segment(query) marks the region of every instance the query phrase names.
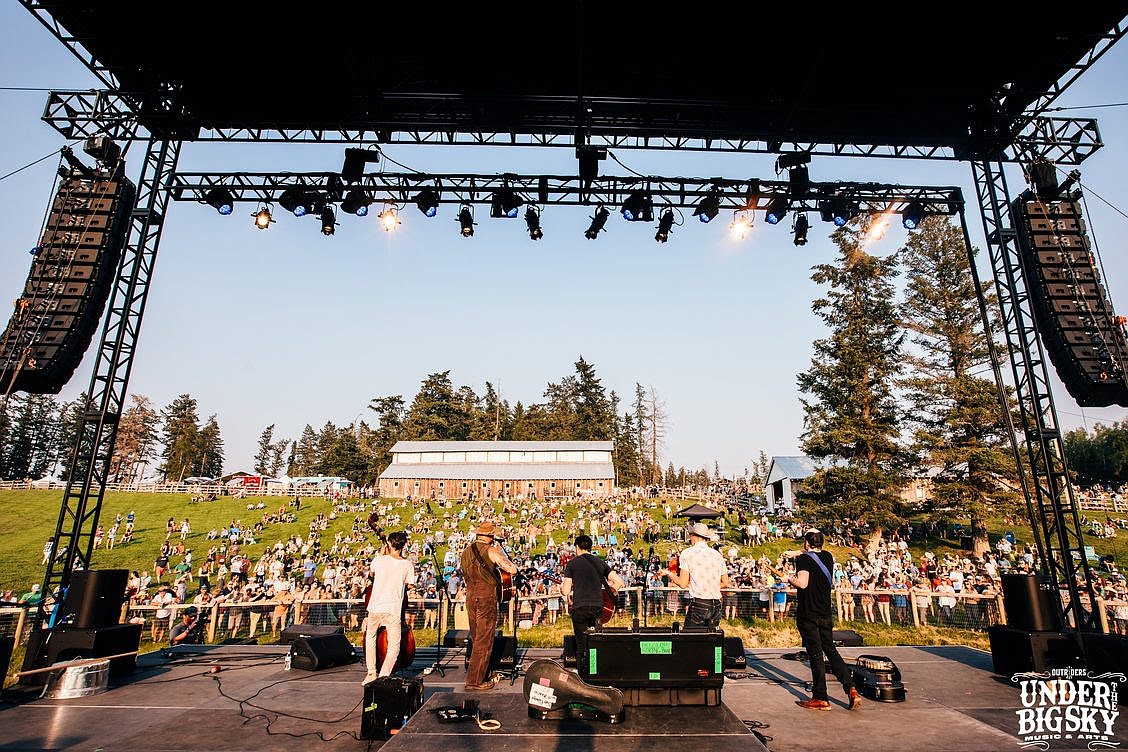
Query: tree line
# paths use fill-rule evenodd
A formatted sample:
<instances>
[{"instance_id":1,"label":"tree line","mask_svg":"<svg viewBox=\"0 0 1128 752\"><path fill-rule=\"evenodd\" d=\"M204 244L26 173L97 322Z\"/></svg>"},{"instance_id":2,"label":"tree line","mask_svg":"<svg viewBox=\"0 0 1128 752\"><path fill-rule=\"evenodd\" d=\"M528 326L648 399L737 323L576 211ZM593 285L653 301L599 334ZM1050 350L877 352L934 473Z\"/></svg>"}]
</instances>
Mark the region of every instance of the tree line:
<instances>
[{"instance_id":1,"label":"tree line","mask_svg":"<svg viewBox=\"0 0 1128 752\"><path fill-rule=\"evenodd\" d=\"M1110 425L1097 424L1092 433L1081 427L1067 433L1064 438L1065 450L1068 464L1076 480L1084 484L1102 484L1115 487L1128 483L1128 422L1115 422Z\"/></svg>"}]
</instances>

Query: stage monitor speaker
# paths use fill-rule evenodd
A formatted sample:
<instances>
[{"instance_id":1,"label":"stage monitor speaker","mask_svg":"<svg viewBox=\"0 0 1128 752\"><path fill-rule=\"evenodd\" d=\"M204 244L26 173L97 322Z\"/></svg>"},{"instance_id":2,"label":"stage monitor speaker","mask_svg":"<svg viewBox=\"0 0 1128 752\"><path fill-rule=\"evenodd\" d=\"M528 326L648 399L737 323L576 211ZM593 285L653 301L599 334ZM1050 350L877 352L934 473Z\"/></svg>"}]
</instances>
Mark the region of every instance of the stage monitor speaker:
<instances>
[{"instance_id":1,"label":"stage monitor speaker","mask_svg":"<svg viewBox=\"0 0 1128 752\"><path fill-rule=\"evenodd\" d=\"M865 645L864 638L854 630L836 629L832 631L833 644L837 647L859 647Z\"/></svg>"},{"instance_id":2,"label":"stage monitor speaker","mask_svg":"<svg viewBox=\"0 0 1128 752\"><path fill-rule=\"evenodd\" d=\"M494 638L489 665L489 671L502 671L512 669L516 664L517 641L514 637L497 633ZM467 639L464 663L464 666L468 667L474 648L473 639Z\"/></svg>"},{"instance_id":3,"label":"stage monitor speaker","mask_svg":"<svg viewBox=\"0 0 1128 752\"><path fill-rule=\"evenodd\" d=\"M391 735L403 727L407 721L423 704L423 685L421 676L408 680L390 676L379 678L365 685L360 738L371 740L388 740Z\"/></svg>"},{"instance_id":4,"label":"stage monitor speaker","mask_svg":"<svg viewBox=\"0 0 1128 752\"><path fill-rule=\"evenodd\" d=\"M1055 593L1051 582L1042 575L1005 574L1001 576L1005 615L1007 619L1007 626L1020 631L1045 632L1059 632L1062 628L1061 598Z\"/></svg>"},{"instance_id":5,"label":"stage monitor speaker","mask_svg":"<svg viewBox=\"0 0 1128 752\"><path fill-rule=\"evenodd\" d=\"M444 636L443 646L447 648L465 648L470 640L470 631L461 629L453 629L447 631Z\"/></svg>"},{"instance_id":6,"label":"stage monitor speaker","mask_svg":"<svg viewBox=\"0 0 1128 752\"><path fill-rule=\"evenodd\" d=\"M1024 274L1041 340L1064 385L1080 407L1128 405L1128 376L1125 372L1128 342L1123 320L1116 316L1097 267L1079 203L1069 194L1050 199L1027 192L1011 205Z\"/></svg>"},{"instance_id":7,"label":"stage monitor speaker","mask_svg":"<svg viewBox=\"0 0 1128 752\"><path fill-rule=\"evenodd\" d=\"M87 658L98 658L138 651L143 627L139 624L117 624L111 626L87 629L65 626L58 626L48 630L36 630L31 633L26 650L23 670L42 668L64 661ZM130 656L110 660L110 676L115 677L134 671L136 665L136 656ZM31 684L41 684L46 681L47 672L27 677Z\"/></svg>"},{"instance_id":8,"label":"stage monitor speaker","mask_svg":"<svg viewBox=\"0 0 1128 752\"><path fill-rule=\"evenodd\" d=\"M299 637L290 644L291 668L312 671L318 671L355 662L353 646L342 633L321 636Z\"/></svg>"},{"instance_id":9,"label":"stage monitor speaker","mask_svg":"<svg viewBox=\"0 0 1128 752\"><path fill-rule=\"evenodd\" d=\"M1006 678L1022 672L1045 672L1059 668L1082 668L1086 665L1077 633L1024 631L1004 626L996 626L988 629L994 672Z\"/></svg>"},{"instance_id":10,"label":"stage monitor speaker","mask_svg":"<svg viewBox=\"0 0 1128 752\"><path fill-rule=\"evenodd\" d=\"M6 329L0 337L0 379L11 388L36 393L58 393L70 379L89 346L104 309L128 234L135 193L134 185L124 177L124 163L118 162L113 172L72 169L64 175L47 218L44 233L35 249L27 280Z\"/></svg>"},{"instance_id":11,"label":"stage monitor speaker","mask_svg":"<svg viewBox=\"0 0 1128 752\"><path fill-rule=\"evenodd\" d=\"M343 635L344 631L342 627L338 626L323 626L301 623L303 624L294 624L282 631L278 644L289 645L299 638L319 637L337 635Z\"/></svg>"},{"instance_id":12,"label":"stage monitor speaker","mask_svg":"<svg viewBox=\"0 0 1128 752\"><path fill-rule=\"evenodd\" d=\"M129 571L125 569L108 569L106 570L81 570L72 573L64 602L61 620L64 625L84 629L92 629L111 626L119 623L129 575Z\"/></svg>"},{"instance_id":13,"label":"stage monitor speaker","mask_svg":"<svg viewBox=\"0 0 1128 752\"><path fill-rule=\"evenodd\" d=\"M747 662L743 642L741 638L737 637L724 637L724 656L723 667L726 669L741 669L746 668Z\"/></svg>"}]
</instances>

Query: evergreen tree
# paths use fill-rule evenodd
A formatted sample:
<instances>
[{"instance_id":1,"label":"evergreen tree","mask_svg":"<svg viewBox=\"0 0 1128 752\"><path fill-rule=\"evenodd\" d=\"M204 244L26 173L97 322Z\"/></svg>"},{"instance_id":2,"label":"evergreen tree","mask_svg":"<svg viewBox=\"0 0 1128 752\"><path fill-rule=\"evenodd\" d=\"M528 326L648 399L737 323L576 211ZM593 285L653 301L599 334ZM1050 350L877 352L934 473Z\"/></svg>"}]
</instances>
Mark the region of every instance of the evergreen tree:
<instances>
[{"instance_id":1,"label":"evergreen tree","mask_svg":"<svg viewBox=\"0 0 1128 752\"><path fill-rule=\"evenodd\" d=\"M37 479L46 475L52 468L57 458L60 427L58 401L51 395L25 394L8 398L6 420L10 422L0 468L0 476L7 480Z\"/></svg>"},{"instance_id":2,"label":"evergreen tree","mask_svg":"<svg viewBox=\"0 0 1128 752\"><path fill-rule=\"evenodd\" d=\"M193 467L199 460L201 453L200 433L198 423L197 402L187 394L181 394L162 411L161 416L163 421L162 436L164 447L162 453L163 463L161 469L165 479L178 482L191 473Z\"/></svg>"},{"instance_id":3,"label":"evergreen tree","mask_svg":"<svg viewBox=\"0 0 1128 752\"><path fill-rule=\"evenodd\" d=\"M593 365L585 361L582 355L574 365L575 369L574 390L575 418L571 434L572 440L591 441L613 439L615 430L616 411L601 382Z\"/></svg>"},{"instance_id":4,"label":"evergreen tree","mask_svg":"<svg viewBox=\"0 0 1128 752\"><path fill-rule=\"evenodd\" d=\"M649 464L646 460L648 454L646 436L647 427L650 421L647 394L644 388L640 383L636 382L635 388L634 411L635 442L637 446L639 484L648 483L651 475Z\"/></svg>"},{"instance_id":5,"label":"evergreen tree","mask_svg":"<svg viewBox=\"0 0 1128 752\"><path fill-rule=\"evenodd\" d=\"M449 440L464 439L465 435L458 435L466 429L465 411L453 387L450 377L450 370L429 375L422 383L419 391L407 411L403 424L403 440Z\"/></svg>"},{"instance_id":6,"label":"evergreen tree","mask_svg":"<svg viewBox=\"0 0 1128 752\"><path fill-rule=\"evenodd\" d=\"M296 445L294 467L289 474L295 477L311 476L320 462L318 451L318 438L317 433L310 424L306 424Z\"/></svg>"},{"instance_id":7,"label":"evergreen tree","mask_svg":"<svg viewBox=\"0 0 1128 752\"><path fill-rule=\"evenodd\" d=\"M295 440L289 443L289 449L286 464L286 473L288 476L292 476L296 473L297 451L298 444Z\"/></svg>"},{"instance_id":8,"label":"evergreen tree","mask_svg":"<svg viewBox=\"0 0 1128 752\"><path fill-rule=\"evenodd\" d=\"M61 406L59 416L59 426L58 437L53 464L58 468L58 477L63 480L70 480L70 462L82 428L85 416L89 406L89 398L84 391L74 400Z\"/></svg>"},{"instance_id":9,"label":"evergreen tree","mask_svg":"<svg viewBox=\"0 0 1128 752\"><path fill-rule=\"evenodd\" d=\"M1019 497L1010 489L1017 486L1017 473L1004 413L994 380L972 375L990 365L988 341L984 333L975 288L962 231L946 217L925 218L900 252L909 276L901 312L904 325L912 334L913 348L907 360L914 369L903 382L909 401L914 448L921 463L939 471L933 476L932 510L969 518L976 555L988 550L986 519L992 509L1011 509Z\"/></svg>"},{"instance_id":10,"label":"evergreen tree","mask_svg":"<svg viewBox=\"0 0 1128 752\"><path fill-rule=\"evenodd\" d=\"M212 414L201 429L199 435L201 451L199 455L200 459L193 471L193 475L215 478L223 476L224 448L224 443L220 433L216 415Z\"/></svg>"},{"instance_id":11,"label":"evergreen tree","mask_svg":"<svg viewBox=\"0 0 1128 752\"><path fill-rule=\"evenodd\" d=\"M111 464L111 476L115 481L130 483L137 481L141 466L146 465L152 458L158 439L161 416L152 406L150 399L145 395L134 394L130 396L131 405L123 413L118 426L118 432Z\"/></svg>"},{"instance_id":12,"label":"evergreen tree","mask_svg":"<svg viewBox=\"0 0 1128 752\"><path fill-rule=\"evenodd\" d=\"M623 414L618 422L617 434L615 439L614 452L614 462L617 485L624 487L631 487L640 485L639 467L633 420L633 415L628 412Z\"/></svg>"},{"instance_id":13,"label":"evergreen tree","mask_svg":"<svg viewBox=\"0 0 1128 752\"><path fill-rule=\"evenodd\" d=\"M677 474L671 461L669 462L666 471L664 482L664 486L668 488L673 488L677 486Z\"/></svg>"},{"instance_id":14,"label":"evergreen tree","mask_svg":"<svg viewBox=\"0 0 1128 752\"><path fill-rule=\"evenodd\" d=\"M325 475L344 477L357 483L366 484L369 480L369 466L367 460L361 453L355 432L350 430L342 430L336 433L336 438L327 449L323 457L321 465L321 473Z\"/></svg>"},{"instance_id":15,"label":"evergreen tree","mask_svg":"<svg viewBox=\"0 0 1128 752\"><path fill-rule=\"evenodd\" d=\"M269 476L274 478L278 477L283 467L285 454L291 443L288 438L281 438L274 441L270 446Z\"/></svg>"},{"instance_id":16,"label":"evergreen tree","mask_svg":"<svg viewBox=\"0 0 1128 752\"><path fill-rule=\"evenodd\" d=\"M811 307L830 329L830 337L814 341L811 368L797 377L806 421L801 445L807 454L828 464L805 483L802 498L814 507L815 512L833 519L848 519L869 527L871 545L875 545L885 527L898 525L903 519L899 493L903 483L904 450L899 446L900 418L893 384L901 369L903 338L897 315L892 282L897 275L896 258L878 259L865 252L862 242L869 218L838 229L831 237L842 252L837 263L816 265L811 276L814 282L830 287L825 297L816 300Z\"/></svg>"},{"instance_id":17,"label":"evergreen tree","mask_svg":"<svg viewBox=\"0 0 1128 752\"><path fill-rule=\"evenodd\" d=\"M254 458L254 472L260 475L266 476L270 475L270 465L273 452L273 448L275 424L271 424L265 428L260 436L258 443L258 451Z\"/></svg>"},{"instance_id":18,"label":"evergreen tree","mask_svg":"<svg viewBox=\"0 0 1128 752\"><path fill-rule=\"evenodd\" d=\"M1085 484L1101 483L1111 485L1120 485L1128 482L1128 423L1118 422L1109 425L1097 424L1091 434L1081 427L1067 433L1064 438L1067 461L1071 471L1079 481Z\"/></svg>"},{"instance_id":19,"label":"evergreen tree","mask_svg":"<svg viewBox=\"0 0 1128 752\"><path fill-rule=\"evenodd\" d=\"M372 398L368 407L376 413L378 422L372 438L371 461L371 470L377 477L391 462L391 449L399 438L403 429L405 399L399 395Z\"/></svg>"},{"instance_id":20,"label":"evergreen tree","mask_svg":"<svg viewBox=\"0 0 1128 752\"><path fill-rule=\"evenodd\" d=\"M318 461L313 470L313 474L318 475L334 475L328 470L335 466L328 460L328 454L335 444L337 442L339 431L331 421L327 421L317 436L317 452Z\"/></svg>"}]
</instances>

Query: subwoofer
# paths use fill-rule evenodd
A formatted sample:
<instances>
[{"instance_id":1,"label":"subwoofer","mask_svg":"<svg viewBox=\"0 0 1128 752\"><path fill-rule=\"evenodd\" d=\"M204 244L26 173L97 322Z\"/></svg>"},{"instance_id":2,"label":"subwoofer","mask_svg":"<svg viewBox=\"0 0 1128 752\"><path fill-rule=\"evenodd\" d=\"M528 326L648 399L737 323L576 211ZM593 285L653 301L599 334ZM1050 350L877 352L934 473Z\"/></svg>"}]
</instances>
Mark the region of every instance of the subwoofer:
<instances>
[{"instance_id":1,"label":"subwoofer","mask_svg":"<svg viewBox=\"0 0 1128 752\"><path fill-rule=\"evenodd\" d=\"M511 636L496 634L493 642L489 667L489 671L508 670L513 668L516 664L517 641ZM473 641L468 638L464 664L467 668L475 647Z\"/></svg>"},{"instance_id":2,"label":"subwoofer","mask_svg":"<svg viewBox=\"0 0 1128 752\"><path fill-rule=\"evenodd\" d=\"M1056 668L1085 667L1080 640L1077 633L1024 631L1004 626L996 626L988 629L993 667L996 674L1007 677L1024 672L1046 672Z\"/></svg>"},{"instance_id":3,"label":"subwoofer","mask_svg":"<svg viewBox=\"0 0 1128 752\"><path fill-rule=\"evenodd\" d=\"M88 658L99 658L138 651L143 627L139 624L116 624L111 626L88 629L65 626L44 630L33 631L29 638L23 667L25 671L49 666L57 662ZM136 664L136 656L129 656L110 660L110 676L114 677L134 671ZM33 684L43 684L48 674L43 673L26 678Z\"/></svg>"},{"instance_id":4,"label":"subwoofer","mask_svg":"<svg viewBox=\"0 0 1128 752\"><path fill-rule=\"evenodd\" d=\"M315 671L348 664L355 662L355 656L352 645L342 633L322 636L299 637L290 644L291 667L297 669Z\"/></svg>"},{"instance_id":5,"label":"subwoofer","mask_svg":"<svg viewBox=\"0 0 1128 752\"><path fill-rule=\"evenodd\" d=\"M1042 575L1003 574L1001 578L1007 626L1017 630L1037 632L1059 632L1062 628L1061 600L1049 581Z\"/></svg>"},{"instance_id":6,"label":"subwoofer","mask_svg":"<svg viewBox=\"0 0 1128 752\"><path fill-rule=\"evenodd\" d=\"M129 571L124 569L108 569L106 570L85 570L73 572L67 590L60 622L66 626L84 629L93 629L111 626L119 623L121 619L121 611L124 600Z\"/></svg>"}]
</instances>

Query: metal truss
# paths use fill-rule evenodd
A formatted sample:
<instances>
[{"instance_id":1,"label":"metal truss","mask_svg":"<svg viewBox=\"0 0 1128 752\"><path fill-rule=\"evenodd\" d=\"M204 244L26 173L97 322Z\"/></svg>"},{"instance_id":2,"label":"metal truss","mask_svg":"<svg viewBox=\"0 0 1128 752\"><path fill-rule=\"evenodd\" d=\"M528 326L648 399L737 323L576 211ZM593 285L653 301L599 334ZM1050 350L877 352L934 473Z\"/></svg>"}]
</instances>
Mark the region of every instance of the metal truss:
<instances>
[{"instance_id":1,"label":"metal truss","mask_svg":"<svg viewBox=\"0 0 1128 752\"><path fill-rule=\"evenodd\" d=\"M1125 19L1121 19L1112 30L1100 36L1080 61L1072 65L1064 76L1050 85L1046 92L1042 94L1026 109L1031 116L1038 116L1050 109L1050 105L1070 86L1128 32L1128 23Z\"/></svg>"},{"instance_id":2,"label":"metal truss","mask_svg":"<svg viewBox=\"0 0 1128 752\"><path fill-rule=\"evenodd\" d=\"M118 81L107 66L97 59L83 45L84 40L71 34L52 16L52 10L57 3L45 2L38 0L18 0L41 23L104 84L112 89L120 88Z\"/></svg>"},{"instance_id":3,"label":"metal truss","mask_svg":"<svg viewBox=\"0 0 1128 752\"><path fill-rule=\"evenodd\" d=\"M276 202L286 189L297 187L324 192L329 201L339 200L344 189L361 188L376 202L384 201L401 206L426 187L440 191L439 203L456 204L490 204L493 192L507 188L522 196L526 202L541 205L593 205L618 206L634 191L649 190L655 207L691 208L707 196L716 196L719 210L748 211L765 209L773 199L791 197L790 211L818 211L820 202L833 199L849 199L863 213L901 212L910 202L919 202L928 214L956 214L965 201L959 187L930 187L861 183L812 183L809 192L801 197L791 196L788 181L735 180L719 178L618 177L612 176L597 177L589 184L574 176L534 176L511 174L453 174L383 173L364 175L360 181L344 185L338 173L177 173L171 177L174 199L198 202L211 187L224 186L235 201Z\"/></svg>"},{"instance_id":4,"label":"metal truss","mask_svg":"<svg viewBox=\"0 0 1128 752\"><path fill-rule=\"evenodd\" d=\"M1100 631L1091 573L1084 552L1084 543L1077 503L1069 479L1062 435L1050 387L1046 359L1039 339L1029 289L1011 219L1010 198L1002 164L995 162L973 162L972 166L1003 323L1035 495L1034 504L1026 498L1043 572L1050 580L1056 593L1062 585L1068 590L1069 603L1062 603L1064 615L1073 617L1072 625L1079 630Z\"/></svg>"},{"instance_id":5,"label":"metal truss","mask_svg":"<svg viewBox=\"0 0 1128 752\"><path fill-rule=\"evenodd\" d=\"M53 538L54 554L47 566L42 588L45 595L68 586L73 571L88 568L118 427L134 357L137 339L150 287L150 281L170 196L168 185L177 163L181 143L174 141L150 141L147 147L128 239L117 271L88 392L89 398L69 466L68 480ZM35 617L37 627L45 615L41 605Z\"/></svg>"},{"instance_id":6,"label":"metal truss","mask_svg":"<svg viewBox=\"0 0 1128 752\"><path fill-rule=\"evenodd\" d=\"M110 91L56 91L49 94L42 119L69 140L105 134L117 141L148 137L151 128L184 140L205 142L322 143L479 146L575 147L581 145L607 148L670 151L707 151L754 154L804 150L820 156L875 157L932 160L966 160L968 156L949 146L885 145L842 143L788 142L701 136L660 136L631 134L628 125L619 125L613 120L588 129L579 137L572 122L544 120L539 129L526 132L491 132L468 130L452 115L421 110L413 127L376 123L365 129L230 127L203 128L191 125L191 120L178 116L167 98L160 98L166 105L148 104L139 123L137 97ZM1004 161L1017 162L1041 157L1062 165L1078 165L1103 146L1096 119L1031 117L1000 158ZM412 98L443 100L442 96L419 97Z\"/></svg>"}]
</instances>

